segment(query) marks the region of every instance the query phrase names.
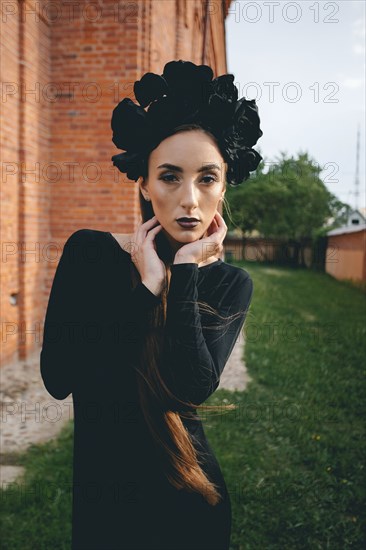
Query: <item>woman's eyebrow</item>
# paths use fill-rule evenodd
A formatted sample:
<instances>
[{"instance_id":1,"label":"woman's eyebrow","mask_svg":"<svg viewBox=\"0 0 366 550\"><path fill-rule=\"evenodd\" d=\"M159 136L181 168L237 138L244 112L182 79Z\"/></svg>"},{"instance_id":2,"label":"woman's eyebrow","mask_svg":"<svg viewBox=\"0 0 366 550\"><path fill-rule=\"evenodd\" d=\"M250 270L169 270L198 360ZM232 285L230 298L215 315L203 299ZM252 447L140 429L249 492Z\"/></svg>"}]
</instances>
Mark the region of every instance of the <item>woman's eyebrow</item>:
<instances>
[{"instance_id":1,"label":"woman's eyebrow","mask_svg":"<svg viewBox=\"0 0 366 550\"><path fill-rule=\"evenodd\" d=\"M198 172L202 172L208 170L219 170L220 172L220 167L219 165L215 163L210 163L212 164L207 164L200 167L197 171ZM158 166L158 170L160 168L166 168L178 172L182 173L183 169L180 167L172 164L166 163L163 164Z\"/></svg>"}]
</instances>

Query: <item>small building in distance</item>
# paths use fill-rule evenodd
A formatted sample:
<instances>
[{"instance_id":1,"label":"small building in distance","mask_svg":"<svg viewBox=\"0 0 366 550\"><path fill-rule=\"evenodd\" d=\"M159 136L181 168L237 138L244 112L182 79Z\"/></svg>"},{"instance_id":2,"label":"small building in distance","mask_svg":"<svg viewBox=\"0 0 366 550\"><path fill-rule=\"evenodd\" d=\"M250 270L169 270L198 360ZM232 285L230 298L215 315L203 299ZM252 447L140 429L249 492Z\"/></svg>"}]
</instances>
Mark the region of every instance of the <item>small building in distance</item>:
<instances>
[{"instance_id":1,"label":"small building in distance","mask_svg":"<svg viewBox=\"0 0 366 550\"><path fill-rule=\"evenodd\" d=\"M359 211L353 211L348 220L348 225L343 226L332 230L327 233L328 241L326 255L326 272L336 278L341 280L366 281L366 222L362 215Z\"/></svg>"}]
</instances>

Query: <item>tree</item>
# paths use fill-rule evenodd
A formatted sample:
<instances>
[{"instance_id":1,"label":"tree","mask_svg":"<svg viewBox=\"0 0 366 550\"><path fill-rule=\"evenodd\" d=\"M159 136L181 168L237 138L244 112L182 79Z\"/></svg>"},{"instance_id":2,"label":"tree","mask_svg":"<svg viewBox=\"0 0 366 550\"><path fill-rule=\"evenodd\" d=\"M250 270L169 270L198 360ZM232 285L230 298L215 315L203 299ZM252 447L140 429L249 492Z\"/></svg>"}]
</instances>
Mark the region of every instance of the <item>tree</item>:
<instances>
[{"instance_id":1,"label":"tree","mask_svg":"<svg viewBox=\"0 0 366 550\"><path fill-rule=\"evenodd\" d=\"M282 152L266 173L262 171L266 162L261 162L256 170L247 181L243 182L234 190L228 185L227 196L230 207L232 220L227 220L228 229L240 228L244 233L255 229L264 237L293 239L298 241L306 237L316 237L329 219L336 216L345 207L326 187L320 177L321 167L305 153L298 153L298 157L286 158L286 154Z\"/></svg>"},{"instance_id":2,"label":"tree","mask_svg":"<svg viewBox=\"0 0 366 550\"><path fill-rule=\"evenodd\" d=\"M232 214L233 224L229 225L229 230L238 227L244 232L255 229L264 237L278 238L283 237L297 239L304 237L311 237L316 229L321 228L333 214L339 201L328 190L319 176L321 169L314 161L309 158L307 153L299 153L297 159L286 157L282 151L281 155L266 173L263 172L263 162L259 165L257 171L246 181L241 183L237 189L228 188L227 196Z\"/></svg>"}]
</instances>

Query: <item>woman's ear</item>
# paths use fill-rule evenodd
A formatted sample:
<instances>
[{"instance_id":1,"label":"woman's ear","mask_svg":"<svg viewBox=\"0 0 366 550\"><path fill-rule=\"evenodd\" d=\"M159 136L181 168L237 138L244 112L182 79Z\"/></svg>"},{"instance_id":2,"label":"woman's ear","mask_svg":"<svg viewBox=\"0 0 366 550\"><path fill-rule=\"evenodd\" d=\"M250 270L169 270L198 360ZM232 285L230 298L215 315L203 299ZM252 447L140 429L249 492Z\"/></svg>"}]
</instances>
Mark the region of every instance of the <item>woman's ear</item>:
<instances>
[{"instance_id":1,"label":"woman's ear","mask_svg":"<svg viewBox=\"0 0 366 550\"><path fill-rule=\"evenodd\" d=\"M139 188L141 193L143 197L146 201L150 201L150 199L148 195L148 192L146 188L147 187L147 183L143 177L141 175L138 181L139 181Z\"/></svg>"}]
</instances>

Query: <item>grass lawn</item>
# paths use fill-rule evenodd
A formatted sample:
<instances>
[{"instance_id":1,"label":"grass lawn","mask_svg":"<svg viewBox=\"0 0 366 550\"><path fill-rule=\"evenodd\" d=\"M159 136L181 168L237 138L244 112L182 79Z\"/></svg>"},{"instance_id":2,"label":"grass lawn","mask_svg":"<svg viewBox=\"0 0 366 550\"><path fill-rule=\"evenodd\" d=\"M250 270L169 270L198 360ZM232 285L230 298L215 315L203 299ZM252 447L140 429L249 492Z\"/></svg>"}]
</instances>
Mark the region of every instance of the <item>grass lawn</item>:
<instances>
[{"instance_id":1,"label":"grass lawn","mask_svg":"<svg viewBox=\"0 0 366 550\"><path fill-rule=\"evenodd\" d=\"M206 433L222 468L231 497L233 511L232 550L282 549L360 549L366 547L365 530L365 387L366 295L360 290L323 274L301 269L295 270L242 262L241 266L248 270L254 282L253 300L242 335L245 339L245 360L252 380L244 392L217 391L206 404L235 403L237 410L216 414L201 412ZM57 440L30 448L27 453L17 458L16 462L27 467L25 481L0 492L2 499L1 530L2 550L69 549L71 537L72 422L69 422Z\"/></svg>"},{"instance_id":2,"label":"grass lawn","mask_svg":"<svg viewBox=\"0 0 366 550\"><path fill-rule=\"evenodd\" d=\"M252 379L245 391L232 393L221 390L208 400L207 404L219 403L223 399L236 404L238 409L211 418L205 413L205 431L219 459L230 492L233 509L232 549L328 549L366 548L365 535L365 417L365 388L366 296L359 290L323 274L303 269L294 270L243 262L241 266L248 270L254 282L254 294L244 329L246 366Z\"/></svg>"}]
</instances>

